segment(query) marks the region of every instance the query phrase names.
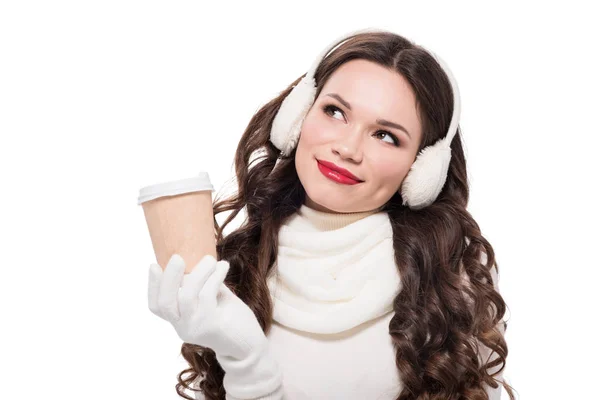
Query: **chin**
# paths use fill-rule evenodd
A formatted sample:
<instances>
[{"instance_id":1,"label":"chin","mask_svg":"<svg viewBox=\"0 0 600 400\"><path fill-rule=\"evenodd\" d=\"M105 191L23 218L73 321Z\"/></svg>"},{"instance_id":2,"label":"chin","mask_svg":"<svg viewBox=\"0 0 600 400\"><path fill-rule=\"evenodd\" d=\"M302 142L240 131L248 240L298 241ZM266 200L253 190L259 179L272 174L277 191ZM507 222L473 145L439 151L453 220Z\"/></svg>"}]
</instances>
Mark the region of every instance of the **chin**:
<instances>
[{"instance_id":1,"label":"chin","mask_svg":"<svg viewBox=\"0 0 600 400\"><path fill-rule=\"evenodd\" d=\"M347 211L343 210L336 206L331 205L324 202L320 203L313 200L307 197L307 199L305 203L308 207L314 209L318 211L329 213L350 213L354 211Z\"/></svg>"}]
</instances>

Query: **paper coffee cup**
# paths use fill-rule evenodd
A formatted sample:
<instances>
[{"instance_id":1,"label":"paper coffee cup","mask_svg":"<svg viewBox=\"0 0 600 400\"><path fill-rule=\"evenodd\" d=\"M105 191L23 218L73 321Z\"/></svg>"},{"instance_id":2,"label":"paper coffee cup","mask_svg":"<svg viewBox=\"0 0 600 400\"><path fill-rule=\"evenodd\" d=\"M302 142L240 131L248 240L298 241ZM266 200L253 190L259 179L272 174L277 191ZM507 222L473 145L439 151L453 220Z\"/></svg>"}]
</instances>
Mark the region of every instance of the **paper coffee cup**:
<instances>
[{"instance_id":1,"label":"paper coffee cup","mask_svg":"<svg viewBox=\"0 0 600 400\"><path fill-rule=\"evenodd\" d=\"M142 205L157 263L164 269L173 254L180 254L186 263L185 273L189 273L205 255L210 254L216 259L216 234L214 226L214 221L212 201L212 192L215 191L211 183L207 172L201 172L196 177L160 183L141 188L139 192L138 205Z\"/></svg>"}]
</instances>

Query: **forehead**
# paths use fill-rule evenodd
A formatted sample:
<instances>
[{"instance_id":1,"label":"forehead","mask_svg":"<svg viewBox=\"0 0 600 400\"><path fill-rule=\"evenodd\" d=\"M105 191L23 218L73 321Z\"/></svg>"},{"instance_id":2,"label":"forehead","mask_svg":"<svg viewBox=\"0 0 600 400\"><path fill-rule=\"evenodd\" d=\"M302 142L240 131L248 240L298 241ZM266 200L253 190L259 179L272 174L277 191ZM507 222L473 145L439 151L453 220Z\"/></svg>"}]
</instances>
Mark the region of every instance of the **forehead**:
<instances>
[{"instance_id":1,"label":"forehead","mask_svg":"<svg viewBox=\"0 0 600 400\"><path fill-rule=\"evenodd\" d=\"M387 98L406 97L416 100L413 90L408 82L402 75L395 71L368 60L359 59L349 61L343 64L333 72L322 89L343 89L347 90L349 96L353 92L367 92L373 96L372 99L377 99L377 93L381 97L385 95Z\"/></svg>"}]
</instances>

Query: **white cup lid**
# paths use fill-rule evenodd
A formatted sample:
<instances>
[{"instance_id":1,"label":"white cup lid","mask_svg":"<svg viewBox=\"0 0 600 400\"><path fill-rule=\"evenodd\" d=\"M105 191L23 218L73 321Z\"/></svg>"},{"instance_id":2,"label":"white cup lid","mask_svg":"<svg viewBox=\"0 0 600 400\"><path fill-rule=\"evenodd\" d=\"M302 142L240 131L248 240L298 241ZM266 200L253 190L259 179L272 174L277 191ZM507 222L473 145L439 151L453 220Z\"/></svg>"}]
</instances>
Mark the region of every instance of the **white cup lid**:
<instances>
[{"instance_id":1,"label":"white cup lid","mask_svg":"<svg viewBox=\"0 0 600 400\"><path fill-rule=\"evenodd\" d=\"M198 191L215 191L211 183L207 172L200 172L196 177L183 179L156 184L144 187L140 189L138 199L138 206L145 202L164 196L169 196Z\"/></svg>"}]
</instances>

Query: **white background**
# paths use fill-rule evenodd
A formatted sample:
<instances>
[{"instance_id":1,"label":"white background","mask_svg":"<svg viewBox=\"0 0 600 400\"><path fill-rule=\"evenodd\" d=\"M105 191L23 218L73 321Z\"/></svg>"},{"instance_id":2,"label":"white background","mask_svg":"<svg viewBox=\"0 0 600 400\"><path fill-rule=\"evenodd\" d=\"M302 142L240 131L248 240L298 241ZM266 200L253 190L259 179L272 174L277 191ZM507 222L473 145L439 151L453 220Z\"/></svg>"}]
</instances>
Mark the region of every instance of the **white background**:
<instances>
[{"instance_id":1,"label":"white background","mask_svg":"<svg viewBox=\"0 0 600 400\"><path fill-rule=\"evenodd\" d=\"M3 1L0 6L0 87L1 255L1 398L121 399L181 399L175 394L176 375L188 365L179 354L181 342L173 328L147 309L147 272L154 255L141 206L136 205L140 187L207 171L218 192L234 177L233 156L241 134L254 112L307 70L316 55L339 34L369 26L390 29L437 53L449 64L460 86L462 105L461 125L466 143L471 190L469 209L494 247L500 270L500 289L507 303L509 357L504 375L523 399L591 398L597 378L598 258L598 178L599 92L598 27L590 2L503 2L493 6L477 2L306 2L216 2L108 1Z\"/></svg>"}]
</instances>

